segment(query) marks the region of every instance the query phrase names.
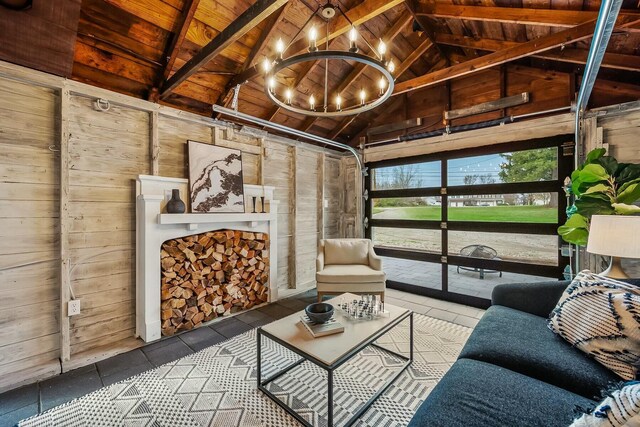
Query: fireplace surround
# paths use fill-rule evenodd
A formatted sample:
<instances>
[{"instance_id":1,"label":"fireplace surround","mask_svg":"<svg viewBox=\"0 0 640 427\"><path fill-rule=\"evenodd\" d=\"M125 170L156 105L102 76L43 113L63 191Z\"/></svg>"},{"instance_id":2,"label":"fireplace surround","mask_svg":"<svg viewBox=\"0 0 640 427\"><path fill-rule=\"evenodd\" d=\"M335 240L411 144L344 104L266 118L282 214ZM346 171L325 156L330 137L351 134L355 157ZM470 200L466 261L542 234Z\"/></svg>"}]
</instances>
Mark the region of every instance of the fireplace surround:
<instances>
[{"instance_id":1,"label":"fireplace surround","mask_svg":"<svg viewBox=\"0 0 640 427\"><path fill-rule=\"evenodd\" d=\"M253 185L244 185L245 209L250 210L252 197L264 197L267 213L197 213L171 214L163 213L173 189L179 189L185 200L188 193L188 180L184 179L143 175L139 175L136 185L136 334L146 342L154 341L161 338L161 279L162 275L161 262L161 248L163 243L169 240L220 230L232 230L251 233L264 233L271 237L268 241L268 301L277 301L277 254L277 213L278 201L273 199L274 187Z\"/></svg>"}]
</instances>

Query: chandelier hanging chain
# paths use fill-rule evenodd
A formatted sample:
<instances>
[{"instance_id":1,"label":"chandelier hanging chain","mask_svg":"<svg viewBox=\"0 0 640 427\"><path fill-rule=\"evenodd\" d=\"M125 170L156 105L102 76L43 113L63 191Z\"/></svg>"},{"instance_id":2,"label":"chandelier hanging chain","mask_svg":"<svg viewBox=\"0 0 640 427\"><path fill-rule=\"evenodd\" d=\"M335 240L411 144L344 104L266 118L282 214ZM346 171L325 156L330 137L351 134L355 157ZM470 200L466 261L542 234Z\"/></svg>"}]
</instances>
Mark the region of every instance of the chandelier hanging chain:
<instances>
[{"instance_id":1,"label":"chandelier hanging chain","mask_svg":"<svg viewBox=\"0 0 640 427\"><path fill-rule=\"evenodd\" d=\"M324 112L326 113L328 110L328 74L329 62L328 58L325 58L325 72L324 79L325 77L324 88ZM325 24L326 30L326 35L325 50L328 51L329 49L329 36L328 38L329 30L329 20L327 19Z\"/></svg>"}]
</instances>

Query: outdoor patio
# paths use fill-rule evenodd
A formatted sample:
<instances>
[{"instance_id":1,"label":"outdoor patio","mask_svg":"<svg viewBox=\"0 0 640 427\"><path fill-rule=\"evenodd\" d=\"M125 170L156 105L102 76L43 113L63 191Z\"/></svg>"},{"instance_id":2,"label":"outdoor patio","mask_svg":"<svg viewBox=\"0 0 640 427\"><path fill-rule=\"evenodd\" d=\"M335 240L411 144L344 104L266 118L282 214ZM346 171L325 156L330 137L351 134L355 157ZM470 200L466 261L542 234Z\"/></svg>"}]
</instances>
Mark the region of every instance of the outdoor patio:
<instances>
[{"instance_id":1,"label":"outdoor patio","mask_svg":"<svg viewBox=\"0 0 640 427\"><path fill-rule=\"evenodd\" d=\"M505 283L549 281L554 279L542 277L503 272L501 278L498 272L484 271L484 279L480 279L480 273L475 271L457 270L457 266L450 265L449 270L449 291L456 293L490 299L492 290L496 285ZM441 265L439 264L388 257L383 257L383 264L388 280L396 281L428 288L441 289Z\"/></svg>"}]
</instances>

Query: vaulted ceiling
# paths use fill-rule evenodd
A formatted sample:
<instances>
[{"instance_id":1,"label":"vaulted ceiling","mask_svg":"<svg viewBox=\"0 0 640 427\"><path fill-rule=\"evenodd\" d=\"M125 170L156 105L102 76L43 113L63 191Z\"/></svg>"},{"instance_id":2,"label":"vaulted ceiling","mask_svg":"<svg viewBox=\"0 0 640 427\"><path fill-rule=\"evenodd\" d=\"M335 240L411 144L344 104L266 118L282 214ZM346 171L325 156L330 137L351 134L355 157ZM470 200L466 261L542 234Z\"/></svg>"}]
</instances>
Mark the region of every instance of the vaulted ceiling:
<instances>
[{"instance_id":1,"label":"vaulted ceiling","mask_svg":"<svg viewBox=\"0 0 640 427\"><path fill-rule=\"evenodd\" d=\"M264 94L262 76L257 66L265 56L274 54L274 42L279 36L289 42L320 3L315 0L82 0L78 12L67 14L61 25L69 33L69 16L77 21L77 33L55 35L66 54L46 51L52 32L36 26L42 46L39 61L25 61L39 53L22 51L18 42L13 49L0 48L0 58L69 77L77 80L210 116L212 104L230 105L235 84L242 83L238 105L240 111L326 137L348 141L375 117L390 111L391 103L399 103L400 96L391 99L384 105L361 116L333 119L302 116L277 108ZM584 63L601 0L341 0L339 4L372 46L379 37L387 42L397 68L395 94L401 94L510 62L528 60L530 65L546 67L556 64L569 70ZM614 79L640 78L640 0L626 0L603 65ZM329 70L329 94L341 92L344 98L355 98L360 87L375 87L373 71L346 62ZM325 70L323 63L302 63L287 70L281 83L297 87L297 96L306 96L315 91L319 96ZM81 1L57 0L42 2L35 0L32 11L22 12L0 10L0 30L9 37L20 39L18 23L45 16L52 22L56 21L55 10L43 10L42 3L74 5ZM331 48L348 49L348 21L336 18L329 26ZM295 42L291 50L304 49L306 40ZM193 69L186 67L194 63L201 65ZM70 40L73 44L73 53L69 52ZM13 36L3 32L11 28ZM39 46L35 40L30 47Z\"/></svg>"}]
</instances>

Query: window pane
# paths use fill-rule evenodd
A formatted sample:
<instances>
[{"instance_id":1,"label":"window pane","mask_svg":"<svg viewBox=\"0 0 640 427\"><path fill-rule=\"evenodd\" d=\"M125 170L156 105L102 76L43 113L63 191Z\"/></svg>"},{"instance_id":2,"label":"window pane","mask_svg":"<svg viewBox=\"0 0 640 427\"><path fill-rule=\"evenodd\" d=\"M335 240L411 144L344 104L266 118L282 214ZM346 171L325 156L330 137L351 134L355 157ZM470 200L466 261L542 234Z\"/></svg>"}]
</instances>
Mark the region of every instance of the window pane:
<instances>
[{"instance_id":1,"label":"window pane","mask_svg":"<svg viewBox=\"0 0 640 427\"><path fill-rule=\"evenodd\" d=\"M416 197L392 198L372 199L372 218L377 219L396 219L419 220L430 220L441 221L441 198L439 197Z\"/></svg>"},{"instance_id":2,"label":"window pane","mask_svg":"<svg viewBox=\"0 0 640 427\"><path fill-rule=\"evenodd\" d=\"M449 208L448 215L450 221L512 222L543 223L557 223L558 219L558 193L530 193L528 194L466 195L448 197Z\"/></svg>"},{"instance_id":3,"label":"window pane","mask_svg":"<svg viewBox=\"0 0 640 427\"><path fill-rule=\"evenodd\" d=\"M402 248L419 250L428 252L441 253L441 230L435 230L412 229L379 227L372 227L372 239L375 245L396 248Z\"/></svg>"},{"instance_id":4,"label":"window pane","mask_svg":"<svg viewBox=\"0 0 640 427\"><path fill-rule=\"evenodd\" d=\"M378 168L371 169L372 179L372 190L408 189L412 188L441 187L441 161L412 164Z\"/></svg>"},{"instance_id":5,"label":"window pane","mask_svg":"<svg viewBox=\"0 0 640 427\"><path fill-rule=\"evenodd\" d=\"M453 265L448 265L448 289L450 292L487 299L491 299L491 294L494 287L499 284L514 283L533 283L543 281L553 281L553 278L526 275L508 272L504 272L491 270L482 270L466 267L460 267Z\"/></svg>"},{"instance_id":6,"label":"window pane","mask_svg":"<svg viewBox=\"0 0 640 427\"><path fill-rule=\"evenodd\" d=\"M455 186L488 184L499 183L511 183L545 181L557 179L557 147L546 148L470 157L448 160L448 186Z\"/></svg>"},{"instance_id":7,"label":"window pane","mask_svg":"<svg viewBox=\"0 0 640 427\"><path fill-rule=\"evenodd\" d=\"M533 264L557 265L558 249L558 237L547 235L535 235L504 233L471 232L466 231L449 231L448 236L449 247L447 252L451 255L458 255L476 258L492 259Z\"/></svg>"},{"instance_id":8,"label":"window pane","mask_svg":"<svg viewBox=\"0 0 640 427\"><path fill-rule=\"evenodd\" d=\"M388 257L383 257L383 267L388 280L424 287L441 290L442 268L442 264L419 261Z\"/></svg>"}]
</instances>

